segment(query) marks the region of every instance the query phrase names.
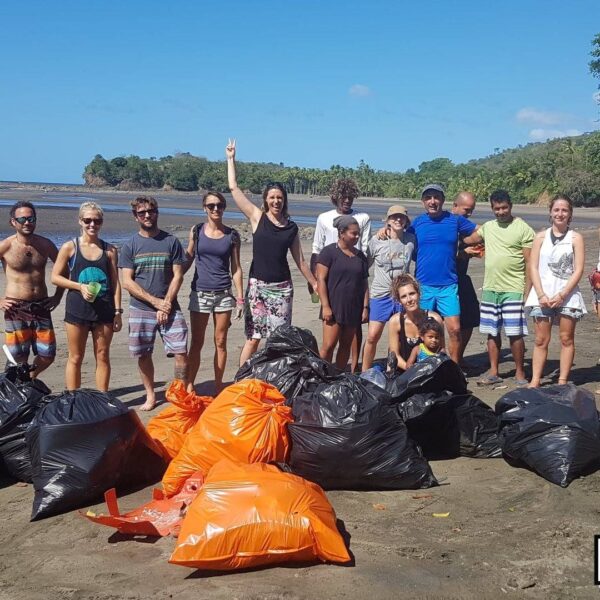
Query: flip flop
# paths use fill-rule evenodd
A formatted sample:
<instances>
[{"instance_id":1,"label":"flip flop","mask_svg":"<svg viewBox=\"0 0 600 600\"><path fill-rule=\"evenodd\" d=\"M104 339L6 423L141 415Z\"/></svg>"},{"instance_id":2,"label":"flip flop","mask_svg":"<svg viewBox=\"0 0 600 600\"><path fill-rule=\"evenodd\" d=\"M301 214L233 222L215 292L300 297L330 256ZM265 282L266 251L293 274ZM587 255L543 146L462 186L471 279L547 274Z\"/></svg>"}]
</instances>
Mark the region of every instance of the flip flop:
<instances>
[{"instance_id":1,"label":"flip flop","mask_svg":"<svg viewBox=\"0 0 600 600\"><path fill-rule=\"evenodd\" d=\"M490 386L502 383L503 380L498 376L494 376L489 374L486 374L477 381L477 385L482 386Z\"/></svg>"},{"instance_id":2,"label":"flip flop","mask_svg":"<svg viewBox=\"0 0 600 600\"><path fill-rule=\"evenodd\" d=\"M518 387L523 387L529 385L529 381L525 379L514 379L514 384Z\"/></svg>"}]
</instances>

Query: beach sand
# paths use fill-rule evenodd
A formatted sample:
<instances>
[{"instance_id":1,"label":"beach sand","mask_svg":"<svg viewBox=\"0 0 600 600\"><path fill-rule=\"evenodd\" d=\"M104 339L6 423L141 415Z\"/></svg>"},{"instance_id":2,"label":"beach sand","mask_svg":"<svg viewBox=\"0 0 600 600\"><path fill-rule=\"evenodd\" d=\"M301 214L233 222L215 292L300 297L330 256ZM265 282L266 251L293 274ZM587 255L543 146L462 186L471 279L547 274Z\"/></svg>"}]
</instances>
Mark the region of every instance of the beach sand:
<instances>
[{"instance_id":1,"label":"beach sand","mask_svg":"<svg viewBox=\"0 0 600 600\"><path fill-rule=\"evenodd\" d=\"M147 598L289 600L300 598L494 598L506 596L537 598L588 598L596 591L593 586L594 535L599 533L600 472L575 481L564 490L530 472L509 466L503 459L460 459L430 463L442 486L428 490L384 492L331 492L327 494L348 534L355 563L351 568L326 565L274 568L216 575L168 565L174 539L134 540L89 522L74 512L29 524L33 487L0 478L0 600L75 599L117 600ZM592 391L600 387L599 323L593 312L589 287L585 278L581 284L590 312L577 327L575 364L571 381ZM112 347L112 392L130 407L137 408L144 400L134 361L128 355L126 330L116 335ZM320 343L321 331L317 305L311 304L304 281L292 265L295 292L293 324L312 330ZM55 364L41 377L55 393L63 388L66 347L62 304L54 314L59 352ZM500 365L506 388L478 389L475 376L468 380L473 393L491 405L512 386L510 378L515 372L509 356ZM62 231L74 212L57 209L42 209L37 232ZM234 321L229 334L229 359L225 379L232 380L244 338L242 321ZM200 394L212 394L212 328L208 333L198 380ZM474 373L484 373L487 359L484 337L475 332L465 355L477 368ZM157 387L162 392L172 376L173 365L158 342L155 353ZM597 231L586 230L586 274L594 268L598 251ZM195 219L161 217L160 225L184 237ZM119 500L122 511L133 508L151 499L151 487ZM105 233L133 230L133 220L125 216L105 220ZM555 330L547 366L548 382L557 380L558 344ZM83 386L93 386L94 360L89 346L82 374ZM482 286L482 262L472 260L470 271L477 290ZM188 272L179 300L186 311L192 271ZM242 262L246 276L251 258L251 245L246 243L242 249ZM529 369L533 343L531 334L527 340L526 365ZM377 356L383 358L386 353L385 337L380 344ZM140 416L146 422L159 408ZM97 512L106 512L101 502L92 508ZM432 513L450 513L446 518L433 518ZM309 255L310 243L303 241L304 252ZM124 308L127 316L128 295L124 292Z\"/></svg>"}]
</instances>

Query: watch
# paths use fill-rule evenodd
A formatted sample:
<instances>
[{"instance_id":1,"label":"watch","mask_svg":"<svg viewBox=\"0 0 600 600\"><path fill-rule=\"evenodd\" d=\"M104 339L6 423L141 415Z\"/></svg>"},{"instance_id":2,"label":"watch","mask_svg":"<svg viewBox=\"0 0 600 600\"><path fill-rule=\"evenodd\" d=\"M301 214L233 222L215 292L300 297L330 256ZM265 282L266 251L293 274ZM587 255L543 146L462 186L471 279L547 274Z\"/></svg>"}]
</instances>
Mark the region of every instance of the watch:
<instances>
[{"instance_id":1,"label":"watch","mask_svg":"<svg viewBox=\"0 0 600 600\"><path fill-rule=\"evenodd\" d=\"M115 310L115 315L118 314L123 314L124 310L122 308L118 308L116 309Z\"/></svg>"}]
</instances>

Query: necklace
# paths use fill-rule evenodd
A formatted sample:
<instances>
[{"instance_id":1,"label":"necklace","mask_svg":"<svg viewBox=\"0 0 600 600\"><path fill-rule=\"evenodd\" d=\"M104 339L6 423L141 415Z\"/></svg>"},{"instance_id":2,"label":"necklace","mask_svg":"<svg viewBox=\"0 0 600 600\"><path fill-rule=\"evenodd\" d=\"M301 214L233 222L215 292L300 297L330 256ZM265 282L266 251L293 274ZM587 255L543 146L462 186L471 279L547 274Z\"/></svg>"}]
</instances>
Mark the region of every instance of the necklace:
<instances>
[{"instance_id":1,"label":"necklace","mask_svg":"<svg viewBox=\"0 0 600 600\"><path fill-rule=\"evenodd\" d=\"M22 242L19 240L17 240L19 244L23 246L25 249L25 256L30 257L34 256L33 255L33 253L31 249L30 249L32 246L30 244Z\"/></svg>"},{"instance_id":2,"label":"necklace","mask_svg":"<svg viewBox=\"0 0 600 600\"><path fill-rule=\"evenodd\" d=\"M284 216L285 221L281 221L275 218L272 214L273 213L268 213L268 217L271 222L276 226L282 228L280 227L284 227L287 223L287 218L286 220Z\"/></svg>"}]
</instances>

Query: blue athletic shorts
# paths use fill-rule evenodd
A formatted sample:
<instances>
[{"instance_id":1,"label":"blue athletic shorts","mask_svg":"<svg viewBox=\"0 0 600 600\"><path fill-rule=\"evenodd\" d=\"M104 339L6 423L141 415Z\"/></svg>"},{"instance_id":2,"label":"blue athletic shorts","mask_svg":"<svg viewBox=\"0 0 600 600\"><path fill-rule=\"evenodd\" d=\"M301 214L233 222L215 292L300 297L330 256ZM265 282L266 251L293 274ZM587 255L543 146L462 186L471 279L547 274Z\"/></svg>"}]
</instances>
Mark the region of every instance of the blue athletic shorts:
<instances>
[{"instance_id":1,"label":"blue athletic shorts","mask_svg":"<svg viewBox=\"0 0 600 600\"><path fill-rule=\"evenodd\" d=\"M431 310L437 312L443 317L451 317L460 315L460 307L457 284L452 284L447 286L433 286L421 285L420 304L420 308L424 310Z\"/></svg>"},{"instance_id":2,"label":"blue athletic shorts","mask_svg":"<svg viewBox=\"0 0 600 600\"><path fill-rule=\"evenodd\" d=\"M385 297L379 298L371 298L369 302L369 321L376 321L386 323L393 315L402 311L402 305L389 296Z\"/></svg>"}]
</instances>

